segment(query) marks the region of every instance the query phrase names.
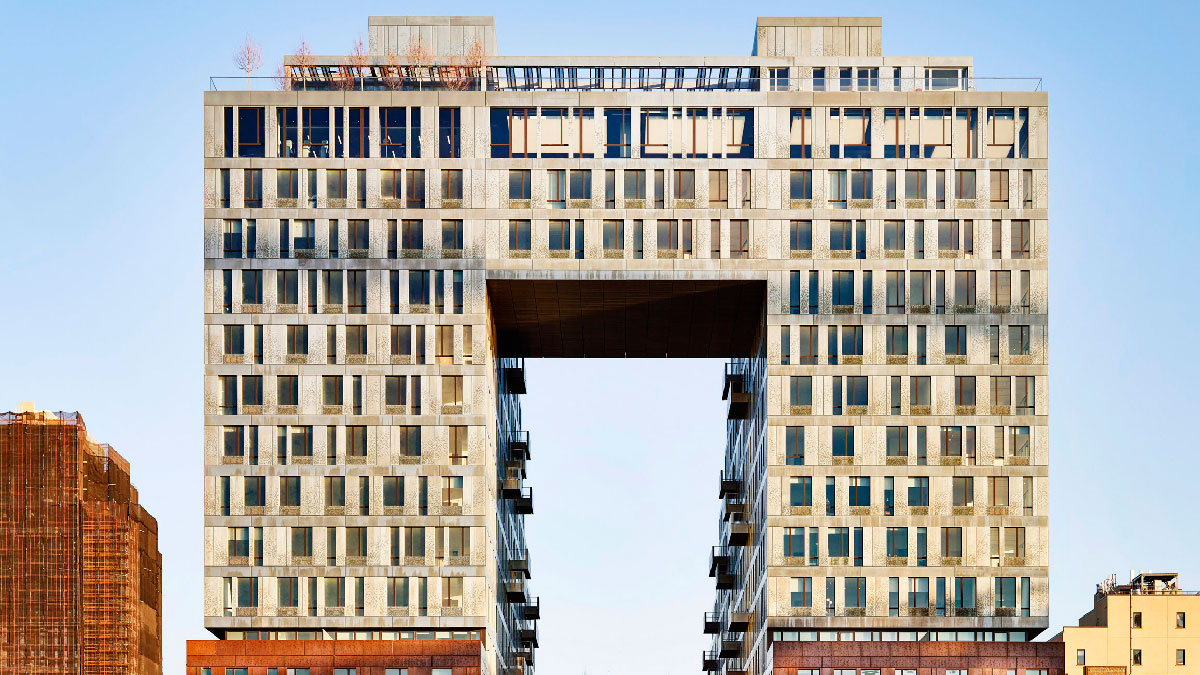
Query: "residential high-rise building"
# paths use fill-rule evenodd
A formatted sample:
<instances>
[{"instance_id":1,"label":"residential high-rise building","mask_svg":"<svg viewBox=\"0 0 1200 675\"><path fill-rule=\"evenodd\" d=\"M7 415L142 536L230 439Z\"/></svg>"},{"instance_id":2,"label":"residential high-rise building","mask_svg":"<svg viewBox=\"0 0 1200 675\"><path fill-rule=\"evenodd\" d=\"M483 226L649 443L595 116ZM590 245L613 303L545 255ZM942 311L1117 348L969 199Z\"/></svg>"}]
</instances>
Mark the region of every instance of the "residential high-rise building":
<instances>
[{"instance_id":1,"label":"residential high-rise building","mask_svg":"<svg viewBox=\"0 0 1200 675\"><path fill-rule=\"evenodd\" d=\"M159 675L162 671L161 564L155 519L140 506L127 461L109 446L92 440L79 413L34 412L32 404L22 404L19 412L0 413L0 674Z\"/></svg>"},{"instance_id":2,"label":"residential high-rise building","mask_svg":"<svg viewBox=\"0 0 1200 675\"><path fill-rule=\"evenodd\" d=\"M1198 672L1200 661L1200 593L1181 590L1176 573L1139 573L1127 584L1117 584L1114 576L1097 585L1093 609L1080 618L1077 626L1067 626L1053 640L1063 645L1066 659L1065 672L1069 675L1123 675L1131 673L1183 675Z\"/></svg>"},{"instance_id":3,"label":"residential high-rise building","mask_svg":"<svg viewBox=\"0 0 1200 675\"><path fill-rule=\"evenodd\" d=\"M531 672L540 606L530 592L523 517L532 511L532 491L523 481L530 445L519 415L525 357L722 357L729 421L717 545L707 557L718 595L703 627L714 639L701 664L712 672L765 674L778 647L803 663L806 644L824 641L1026 641L1047 627L1047 96L1037 81L977 77L970 57L884 57L879 18L759 18L750 57L501 57L488 17L371 17L367 53L289 56L272 92L233 78L205 94L205 622L223 639L463 639L477 642L488 673Z\"/></svg>"}]
</instances>

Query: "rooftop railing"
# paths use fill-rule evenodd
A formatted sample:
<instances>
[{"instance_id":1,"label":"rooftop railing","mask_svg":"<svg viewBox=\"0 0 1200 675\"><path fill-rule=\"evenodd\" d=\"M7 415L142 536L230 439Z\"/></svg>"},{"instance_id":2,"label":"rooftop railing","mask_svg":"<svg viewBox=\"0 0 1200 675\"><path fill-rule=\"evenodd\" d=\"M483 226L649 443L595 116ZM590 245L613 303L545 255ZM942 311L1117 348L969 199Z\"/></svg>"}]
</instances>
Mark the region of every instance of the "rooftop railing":
<instances>
[{"instance_id":1,"label":"rooftop railing","mask_svg":"<svg viewBox=\"0 0 1200 675\"><path fill-rule=\"evenodd\" d=\"M839 77L811 78L786 77L762 78L758 67L666 68L606 68L504 67L488 69L485 81L486 91L703 91L846 92L992 91L1042 91L1043 79L1039 77L894 78L886 77L848 80ZM390 74L378 66L367 66L362 71L352 72L340 67L322 66L303 74L272 76L210 76L209 88L213 91L340 91L481 91L481 79L477 72L469 74L450 68L433 67L422 73Z\"/></svg>"}]
</instances>

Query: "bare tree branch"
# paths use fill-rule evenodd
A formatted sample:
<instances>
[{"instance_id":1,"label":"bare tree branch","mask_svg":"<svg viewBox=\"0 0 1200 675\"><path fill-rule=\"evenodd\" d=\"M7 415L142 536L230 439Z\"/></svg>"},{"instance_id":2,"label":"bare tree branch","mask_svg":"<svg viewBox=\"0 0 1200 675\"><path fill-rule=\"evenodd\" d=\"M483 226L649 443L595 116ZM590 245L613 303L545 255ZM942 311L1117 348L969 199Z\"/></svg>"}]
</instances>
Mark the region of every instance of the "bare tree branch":
<instances>
[{"instance_id":1,"label":"bare tree branch","mask_svg":"<svg viewBox=\"0 0 1200 675\"><path fill-rule=\"evenodd\" d=\"M471 69L473 77L479 78L480 90L486 89L486 81L489 58L485 48L480 39L477 37L466 53L466 64Z\"/></svg>"},{"instance_id":2,"label":"bare tree branch","mask_svg":"<svg viewBox=\"0 0 1200 675\"><path fill-rule=\"evenodd\" d=\"M429 78L433 57L432 53L425 45L418 32L407 44L404 51L412 77L417 80L420 90L424 81Z\"/></svg>"},{"instance_id":3,"label":"bare tree branch","mask_svg":"<svg viewBox=\"0 0 1200 675\"><path fill-rule=\"evenodd\" d=\"M365 90L365 83L366 69L369 64L369 58L361 36L356 39L349 54L344 60L344 66L347 71L350 78L352 89L354 76L358 76L360 91Z\"/></svg>"},{"instance_id":4,"label":"bare tree branch","mask_svg":"<svg viewBox=\"0 0 1200 675\"><path fill-rule=\"evenodd\" d=\"M307 42L302 38L294 56L294 67L298 70L300 79L306 90L306 83L310 76L314 75L313 69L314 61L310 48Z\"/></svg>"},{"instance_id":5,"label":"bare tree branch","mask_svg":"<svg viewBox=\"0 0 1200 675\"><path fill-rule=\"evenodd\" d=\"M235 51L233 59L236 67L246 73L247 81L247 90L250 90L250 75L261 67L262 63L262 55L261 48L247 35L242 45Z\"/></svg>"},{"instance_id":6,"label":"bare tree branch","mask_svg":"<svg viewBox=\"0 0 1200 675\"><path fill-rule=\"evenodd\" d=\"M404 82L404 77L403 72L399 64L399 60L395 52L389 51L386 55L386 65L382 67L383 73L383 81L385 86L392 90L399 90L403 88Z\"/></svg>"}]
</instances>

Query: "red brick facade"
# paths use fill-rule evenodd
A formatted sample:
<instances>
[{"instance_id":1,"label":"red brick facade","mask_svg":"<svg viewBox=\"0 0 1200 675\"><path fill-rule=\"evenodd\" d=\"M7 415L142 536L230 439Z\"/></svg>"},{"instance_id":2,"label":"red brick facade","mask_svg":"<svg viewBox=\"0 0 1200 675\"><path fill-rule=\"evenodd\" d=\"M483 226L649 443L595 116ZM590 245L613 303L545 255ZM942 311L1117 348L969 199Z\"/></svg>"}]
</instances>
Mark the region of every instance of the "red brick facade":
<instances>
[{"instance_id":1,"label":"red brick facade","mask_svg":"<svg viewBox=\"0 0 1200 675\"><path fill-rule=\"evenodd\" d=\"M232 640L188 640L187 645L187 660L186 675L203 675L203 668L211 668L210 675L226 675L226 668L247 668L247 675L268 675L268 668L276 668L278 675L285 675L288 668L308 668L310 675L333 675L333 668L356 668L356 675L385 675L386 668L408 668L408 675L430 675L433 668L450 668L453 675L481 675L482 642L475 640Z\"/></svg>"},{"instance_id":2,"label":"red brick facade","mask_svg":"<svg viewBox=\"0 0 1200 675\"><path fill-rule=\"evenodd\" d=\"M1043 642L781 642L773 643L773 675L796 675L797 670L820 670L822 675L833 675L834 670L878 669L881 675L899 675L896 670L916 670L918 675L944 675L946 670L968 670L970 675L1008 675L1008 671L1015 670L1021 675L1027 670L1045 670L1050 675L1065 675L1063 643Z\"/></svg>"}]
</instances>

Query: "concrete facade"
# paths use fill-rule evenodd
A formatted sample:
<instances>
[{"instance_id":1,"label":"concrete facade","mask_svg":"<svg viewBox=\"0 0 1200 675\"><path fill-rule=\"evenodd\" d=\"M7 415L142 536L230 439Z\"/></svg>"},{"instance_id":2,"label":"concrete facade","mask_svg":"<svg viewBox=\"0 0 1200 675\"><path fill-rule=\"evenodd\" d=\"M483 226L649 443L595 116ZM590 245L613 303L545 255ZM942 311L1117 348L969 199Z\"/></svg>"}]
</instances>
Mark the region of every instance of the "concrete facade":
<instances>
[{"instance_id":1,"label":"concrete facade","mask_svg":"<svg viewBox=\"0 0 1200 675\"><path fill-rule=\"evenodd\" d=\"M1067 626L1054 640L1063 643L1067 675L1119 675L1130 673L1188 675L1200 671L1200 625L1200 593L1180 589L1175 574L1140 574L1128 584L1116 584L1110 581L1098 586L1093 609L1079 619L1079 626Z\"/></svg>"},{"instance_id":2,"label":"concrete facade","mask_svg":"<svg viewBox=\"0 0 1200 675\"><path fill-rule=\"evenodd\" d=\"M516 397L524 385L518 356L700 355L733 358L725 382L731 403L722 521L709 569L722 587L704 627L715 635L705 668L767 673L770 643L838 636L877 641L951 632L953 639L1026 640L1047 625L1047 206L1047 94L1040 91L989 91L967 57L884 57L879 19L759 19L753 57L490 57L482 86L476 70L463 89L436 69L393 70L373 35L370 64L352 67L339 57L290 58L283 91L211 91L205 93L205 622L218 637L387 637L413 631L482 632L489 672L531 670L536 636L522 521L533 495L520 479L530 450ZM231 528L246 528L262 555L229 556ZM439 19L372 18L376 27L443 25ZM258 579L252 606L230 592L247 577ZM709 343L679 343L692 324L709 327ZM490 19L454 17L448 27L491 27ZM470 543L467 555L450 555L451 535ZM402 476L403 503L385 501Z\"/></svg>"}]
</instances>

